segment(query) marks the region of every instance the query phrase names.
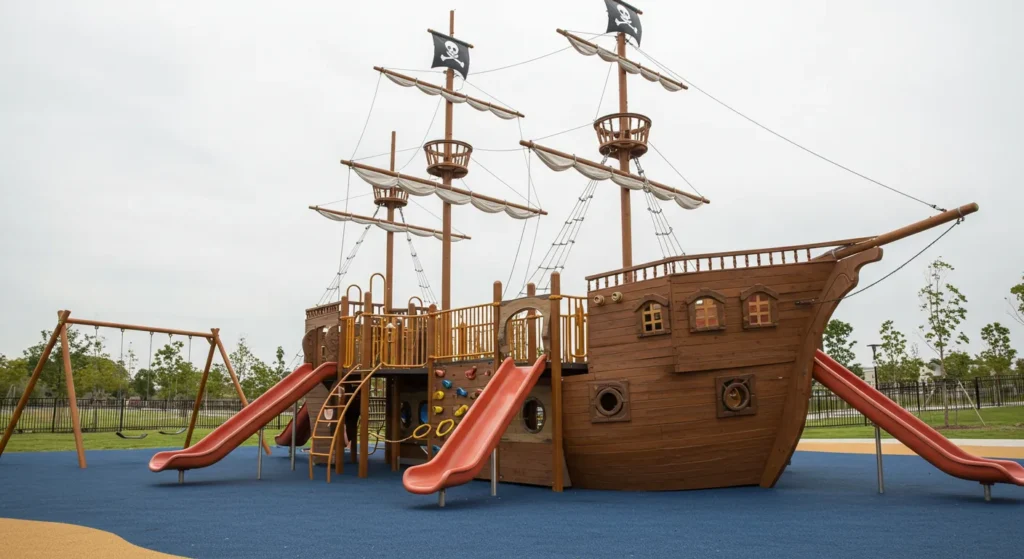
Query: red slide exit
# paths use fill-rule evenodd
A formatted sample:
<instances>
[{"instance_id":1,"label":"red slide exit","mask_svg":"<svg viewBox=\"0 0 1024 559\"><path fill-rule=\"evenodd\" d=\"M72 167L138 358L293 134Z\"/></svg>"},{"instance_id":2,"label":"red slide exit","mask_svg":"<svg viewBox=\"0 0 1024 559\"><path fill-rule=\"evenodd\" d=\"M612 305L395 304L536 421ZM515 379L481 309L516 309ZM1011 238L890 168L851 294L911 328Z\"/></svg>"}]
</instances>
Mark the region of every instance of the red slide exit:
<instances>
[{"instance_id":1,"label":"red slide exit","mask_svg":"<svg viewBox=\"0 0 1024 559\"><path fill-rule=\"evenodd\" d=\"M506 359L494 374L483 391L433 459L429 462L408 468L403 477L403 485L410 493L427 494L469 482L477 475L514 417L518 413L531 390L546 367L547 355L539 358L532 367L517 367L511 358Z\"/></svg>"},{"instance_id":2,"label":"red slide exit","mask_svg":"<svg viewBox=\"0 0 1024 559\"><path fill-rule=\"evenodd\" d=\"M274 438L277 445L290 447L291 443L291 431L294 426L297 430L295 436L295 443L297 447L304 445L308 440L311 434L310 423L310 419L307 410L307 405L304 403L299 409L297 413L297 417L290 421L281 433Z\"/></svg>"},{"instance_id":3,"label":"red slide exit","mask_svg":"<svg viewBox=\"0 0 1024 559\"><path fill-rule=\"evenodd\" d=\"M214 464L235 448L312 389L321 381L336 374L337 370L336 363L327 362L314 369L308 363L301 366L197 443L184 450L159 452L152 457L149 464L150 470L156 472L167 470L184 470L204 467Z\"/></svg>"},{"instance_id":4,"label":"red slide exit","mask_svg":"<svg viewBox=\"0 0 1024 559\"><path fill-rule=\"evenodd\" d=\"M813 372L814 378L920 456L944 472L952 476L985 484L1006 483L1024 486L1024 466L1014 461L982 458L966 452L915 416L888 398L818 349L816 354Z\"/></svg>"}]
</instances>

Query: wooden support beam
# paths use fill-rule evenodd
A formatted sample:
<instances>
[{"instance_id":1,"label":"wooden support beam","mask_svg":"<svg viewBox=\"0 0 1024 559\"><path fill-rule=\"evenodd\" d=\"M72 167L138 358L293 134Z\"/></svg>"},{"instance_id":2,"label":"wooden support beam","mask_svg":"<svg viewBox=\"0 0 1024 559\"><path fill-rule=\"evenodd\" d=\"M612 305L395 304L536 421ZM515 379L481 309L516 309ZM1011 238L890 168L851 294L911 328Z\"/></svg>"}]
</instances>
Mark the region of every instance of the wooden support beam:
<instances>
[{"instance_id":1,"label":"wooden support beam","mask_svg":"<svg viewBox=\"0 0 1024 559\"><path fill-rule=\"evenodd\" d=\"M427 387L426 400L428 403L428 417L433 416L429 408L432 394L435 388L435 373L434 375L435 361L434 356L435 352L437 331L435 316L437 309L436 305L432 304L428 308L428 316L426 328L426 349ZM432 441L429 436L426 441L426 447L427 461L429 462L433 456ZM414 410L413 413L418 414L418 410Z\"/></svg>"},{"instance_id":2,"label":"wooden support beam","mask_svg":"<svg viewBox=\"0 0 1024 559\"><path fill-rule=\"evenodd\" d=\"M360 416L358 437L359 457L358 475L361 479L368 477L368 452L369 426L370 382L366 382L362 387L359 394L360 400ZM361 337L362 351L363 356L362 363L363 372L360 378L364 379L374 369L372 334L372 314L364 313L361 317L363 321ZM372 308L372 293L368 291L364 294L364 308Z\"/></svg>"},{"instance_id":3,"label":"wooden support beam","mask_svg":"<svg viewBox=\"0 0 1024 559\"><path fill-rule=\"evenodd\" d=\"M353 161L347 160L341 160L340 163L350 167L367 170L393 177L401 178L422 184L464 195L491 202L505 205L509 207L530 212L536 215L548 215L545 210L529 207L473 192L455 187L450 186L434 181L399 173Z\"/></svg>"},{"instance_id":4,"label":"wooden support beam","mask_svg":"<svg viewBox=\"0 0 1024 559\"><path fill-rule=\"evenodd\" d=\"M16 427L41 374L41 372L49 358L56 343L70 314L70 310L60 310L58 314L58 322L45 345L38 361L33 370L25 389L18 402L0 441L0 455L1 457Z\"/></svg>"},{"instance_id":5,"label":"wooden support beam","mask_svg":"<svg viewBox=\"0 0 1024 559\"><path fill-rule=\"evenodd\" d=\"M502 314L501 310L502 296L502 283L496 280L493 285L492 298L493 310L492 325L493 337L492 341L493 353L493 357L492 370L496 373L502 363L504 357L501 352L499 334L501 323ZM494 450L492 459L494 460L493 471L500 481L500 450L501 438L499 437L498 443ZM492 479L492 484L496 482Z\"/></svg>"},{"instance_id":6,"label":"wooden support beam","mask_svg":"<svg viewBox=\"0 0 1024 559\"><path fill-rule=\"evenodd\" d=\"M561 157L574 160L580 163L639 181L643 182L645 178L641 176L633 174L593 161L535 143L534 141L521 140L519 145L536 150L540 150ZM702 196L690 193L673 188L661 183L647 179L649 183L663 190L676 194L682 195L699 202L710 204L710 200Z\"/></svg>"},{"instance_id":7,"label":"wooden support beam","mask_svg":"<svg viewBox=\"0 0 1024 559\"><path fill-rule=\"evenodd\" d=\"M560 311L561 309L560 276L559 272L552 272L550 282L550 317L551 325L549 334L551 347L549 351L549 355L551 370L551 388L553 412L552 431L553 452L552 459L553 483L552 487L554 492L562 492L564 487L563 464L564 460L562 422L562 346Z\"/></svg>"},{"instance_id":8,"label":"wooden support beam","mask_svg":"<svg viewBox=\"0 0 1024 559\"><path fill-rule=\"evenodd\" d=\"M213 360L217 347L213 341L210 341L210 347L209 351L194 404L183 448L187 449L191 444L192 437L197 420L198 414L200 410ZM293 422L293 428L297 425Z\"/></svg>"},{"instance_id":9,"label":"wooden support beam","mask_svg":"<svg viewBox=\"0 0 1024 559\"><path fill-rule=\"evenodd\" d=\"M531 308L527 312L527 360L533 362L539 357L538 352L538 343L536 319L537 314L535 309ZM531 298L536 296L536 286L533 282L527 284L527 290L526 295Z\"/></svg>"},{"instance_id":10,"label":"wooden support beam","mask_svg":"<svg viewBox=\"0 0 1024 559\"><path fill-rule=\"evenodd\" d=\"M201 337L207 339L212 339L211 333L172 329L125 324L117 323L73 318L69 318L66 324L94 326L146 332L161 333L175 335Z\"/></svg>"},{"instance_id":11,"label":"wooden support beam","mask_svg":"<svg viewBox=\"0 0 1024 559\"><path fill-rule=\"evenodd\" d=\"M66 320L60 331L60 335L67 393L72 424L79 466L82 470L86 468L86 461L76 396L70 357L69 343L67 330L68 325Z\"/></svg>"},{"instance_id":12,"label":"wooden support beam","mask_svg":"<svg viewBox=\"0 0 1024 559\"><path fill-rule=\"evenodd\" d=\"M851 256L878 246L882 246L932 228L964 217L979 210L978 204L970 203L951 210L946 211L909 225L895 230L837 250L831 253L837 260Z\"/></svg>"}]
</instances>

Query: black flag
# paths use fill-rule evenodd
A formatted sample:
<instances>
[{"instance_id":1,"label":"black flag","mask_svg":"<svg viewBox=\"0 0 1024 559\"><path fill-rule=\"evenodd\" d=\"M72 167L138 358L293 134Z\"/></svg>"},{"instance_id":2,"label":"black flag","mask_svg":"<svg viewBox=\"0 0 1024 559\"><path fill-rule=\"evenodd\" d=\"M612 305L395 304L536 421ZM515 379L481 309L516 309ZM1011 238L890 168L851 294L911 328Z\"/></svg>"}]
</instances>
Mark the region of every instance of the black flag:
<instances>
[{"instance_id":1,"label":"black flag","mask_svg":"<svg viewBox=\"0 0 1024 559\"><path fill-rule=\"evenodd\" d=\"M444 67L449 68L459 73L464 79L468 76L470 60L469 53L469 45L452 37L431 31L434 42L434 53L433 62L431 67Z\"/></svg>"},{"instance_id":2,"label":"black flag","mask_svg":"<svg viewBox=\"0 0 1024 559\"><path fill-rule=\"evenodd\" d=\"M623 32L635 38L638 46L641 43L642 27L636 8L618 0L605 0L608 16L608 23L607 32Z\"/></svg>"}]
</instances>

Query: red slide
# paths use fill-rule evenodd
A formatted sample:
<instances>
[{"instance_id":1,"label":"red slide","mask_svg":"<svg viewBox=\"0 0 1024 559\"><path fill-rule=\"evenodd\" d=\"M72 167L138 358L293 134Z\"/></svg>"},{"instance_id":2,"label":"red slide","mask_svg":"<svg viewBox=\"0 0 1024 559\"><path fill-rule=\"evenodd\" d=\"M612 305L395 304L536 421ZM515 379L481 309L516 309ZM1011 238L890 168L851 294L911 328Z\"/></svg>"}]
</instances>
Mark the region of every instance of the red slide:
<instances>
[{"instance_id":1,"label":"red slide","mask_svg":"<svg viewBox=\"0 0 1024 559\"><path fill-rule=\"evenodd\" d=\"M274 438L277 445L291 447L291 430L294 425L297 429L295 436L295 443L297 447L304 445L309 439L311 432L309 415L307 412L307 407L305 403L298 409L297 421L293 418L281 433Z\"/></svg>"},{"instance_id":2,"label":"red slide","mask_svg":"<svg viewBox=\"0 0 1024 559\"><path fill-rule=\"evenodd\" d=\"M923 458L944 472L952 476L985 484L1006 483L1024 486L1024 466L1014 461L982 458L968 453L954 444L928 425L869 385L820 350L815 354L814 378Z\"/></svg>"},{"instance_id":3,"label":"red slide","mask_svg":"<svg viewBox=\"0 0 1024 559\"><path fill-rule=\"evenodd\" d=\"M156 472L167 470L182 470L205 467L214 464L295 402L323 380L336 374L337 368L335 362L327 362L313 370L312 365L307 363L301 366L197 443L184 450L159 452L152 457L149 464L150 470Z\"/></svg>"},{"instance_id":4,"label":"red slide","mask_svg":"<svg viewBox=\"0 0 1024 559\"><path fill-rule=\"evenodd\" d=\"M498 444L502 435L523 404L527 396L546 367L546 356L541 356L532 367L516 367L511 358L505 359L474 403L437 454L429 462L408 468L403 475L403 485L410 493L427 494L469 482L479 473L491 452Z\"/></svg>"}]
</instances>

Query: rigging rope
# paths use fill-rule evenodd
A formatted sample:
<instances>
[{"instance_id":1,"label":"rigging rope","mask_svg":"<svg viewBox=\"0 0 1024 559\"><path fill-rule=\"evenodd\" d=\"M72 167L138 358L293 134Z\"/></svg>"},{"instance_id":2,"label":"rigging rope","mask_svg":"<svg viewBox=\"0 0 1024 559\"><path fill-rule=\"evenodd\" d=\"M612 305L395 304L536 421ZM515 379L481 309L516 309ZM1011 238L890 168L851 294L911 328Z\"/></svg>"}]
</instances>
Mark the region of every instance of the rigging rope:
<instances>
[{"instance_id":1,"label":"rigging rope","mask_svg":"<svg viewBox=\"0 0 1024 559\"><path fill-rule=\"evenodd\" d=\"M527 171L528 194L532 190L537 202L537 206L541 208L541 203L536 186L532 180L532 160L528 149L521 147ZM530 267L532 264L532 260L538 236L540 221L543 215L537 215L536 220L534 233L528 260L524 272L524 278L521 290L525 290ZM521 141L523 139L522 122L520 118L517 123ZM524 222L524 231L527 226Z\"/></svg>"},{"instance_id":2,"label":"rigging rope","mask_svg":"<svg viewBox=\"0 0 1024 559\"><path fill-rule=\"evenodd\" d=\"M648 211L650 213L656 236L664 258L685 255L680 243L666 217L661 206L655 198L649 188L643 188ZM645 172L640 163L638 157L633 157L639 176L646 178Z\"/></svg>"},{"instance_id":3,"label":"rigging rope","mask_svg":"<svg viewBox=\"0 0 1024 559\"><path fill-rule=\"evenodd\" d=\"M426 142L437 116L440 107L444 99L440 96L439 98L431 119L425 131L424 136L417 149L422 149ZM398 170L400 171L405 169L415 158L416 154L414 153Z\"/></svg>"},{"instance_id":4,"label":"rigging rope","mask_svg":"<svg viewBox=\"0 0 1024 559\"><path fill-rule=\"evenodd\" d=\"M437 299L430 285L421 262L416 251L409 231L406 228L406 236L411 255L417 275L417 280L423 297L424 305L437 304ZM406 224L404 216L404 208L399 208L400 216L403 224Z\"/></svg>"},{"instance_id":5,"label":"rigging rope","mask_svg":"<svg viewBox=\"0 0 1024 559\"><path fill-rule=\"evenodd\" d=\"M925 205L939 212L945 211L945 209L890 186L856 171L806 147L771 129L729 105L698 86L690 80L675 72L655 59L637 46L634 45L635 50L666 72L685 82L698 91L725 108L760 128L809 154L861 178L907 198Z\"/></svg>"},{"instance_id":6,"label":"rigging rope","mask_svg":"<svg viewBox=\"0 0 1024 559\"><path fill-rule=\"evenodd\" d=\"M328 301L327 297L330 292L337 290L339 294L340 301L340 287L342 278L346 275L359 249L363 243L372 225L373 224L366 224L359 238L353 246L349 255L344 259L343 264L338 273L334 281L328 288L327 291L317 304L318 306ZM380 212L381 206L378 206L372 217L373 219Z\"/></svg>"}]
</instances>

